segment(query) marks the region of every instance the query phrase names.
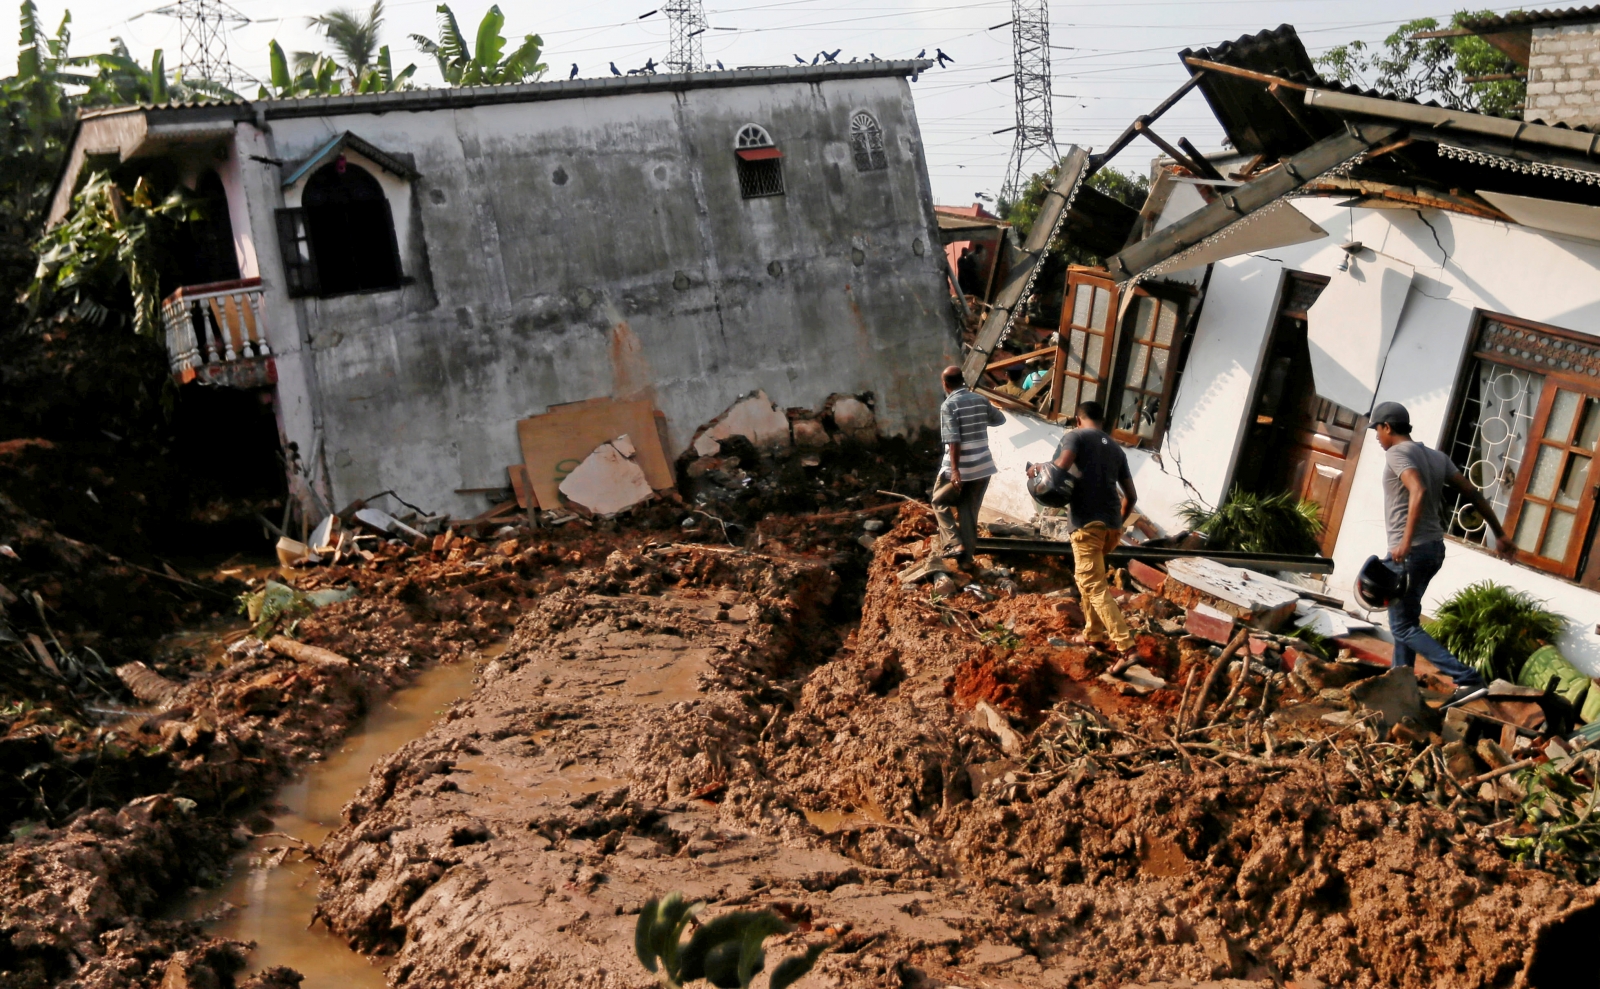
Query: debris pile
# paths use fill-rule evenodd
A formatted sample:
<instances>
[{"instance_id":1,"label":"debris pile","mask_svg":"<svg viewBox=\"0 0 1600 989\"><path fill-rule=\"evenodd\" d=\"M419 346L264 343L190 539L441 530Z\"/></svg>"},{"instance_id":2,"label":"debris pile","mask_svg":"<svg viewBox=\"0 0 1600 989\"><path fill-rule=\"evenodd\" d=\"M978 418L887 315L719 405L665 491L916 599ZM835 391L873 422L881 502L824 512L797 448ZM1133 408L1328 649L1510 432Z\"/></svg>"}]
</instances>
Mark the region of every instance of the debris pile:
<instances>
[{"instance_id":1,"label":"debris pile","mask_svg":"<svg viewBox=\"0 0 1600 989\"><path fill-rule=\"evenodd\" d=\"M578 979L582 971L626 969L633 911L671 888L711 901L711 913L742 906L805 919L782 951L837 940L817 969L836 984L1099 986L1228 978L1277 983L1468 987L1504 983L1539 967L1591 914L1583 817L1593 782L1588 748L1542 736L1500 760L1476 713L1439 709L1451 686L1429 670L1396 670L1290 628L1298 595L1273 578L1243 589L1225 568L1185 567L1117 573L1118 591L1138 636L1139 674L1106 677L1112 657L1069 640L1082 623L1065 559L1041 556L968 574L928 557L934 523L924 507L905 505L874 537L860 624L835 650L822 568L771 548L662 544L616 553L531 609L476 696L382 766L325 847L324 919L363 950L396 954L396 985ZM1210 639L1187 627L1202 607L1228 622L1226 633L1201 619ZM1503 779L1523 796L1491 793ZM878 516L854 512L855 532ZM1511 703L1502 687L1485 704Z\"/></svg>"}]
</instances>

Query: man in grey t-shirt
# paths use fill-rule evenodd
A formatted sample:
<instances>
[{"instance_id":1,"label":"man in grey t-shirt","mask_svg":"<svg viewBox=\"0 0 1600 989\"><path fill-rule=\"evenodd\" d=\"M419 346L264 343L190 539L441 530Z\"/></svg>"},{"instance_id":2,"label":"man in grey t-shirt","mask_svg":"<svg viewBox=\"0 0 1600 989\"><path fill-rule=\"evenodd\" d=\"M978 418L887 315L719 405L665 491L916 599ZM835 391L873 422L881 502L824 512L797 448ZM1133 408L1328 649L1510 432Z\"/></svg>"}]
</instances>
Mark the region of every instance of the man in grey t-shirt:
<instances>
[{"instance_id":1,"label":"man in grey t-shirt","mask_svg":"<svg viewBox=\"0 0 1600 989\"><path fill-rule=\"evenodd\" d=\"M1382 478L1390 565L1408 575L1408 588L1403 597L1391 603L1388 610L1389 624L1394 640L1394 666L1411 666L1414 654L1420 653L1456 683L1461 696L1483 685L1479 671L1465 665L1420 627L1422 598L1433 576L1442 568L1445 552L1441 504L1446 486L1452 487L1468 498L1494 532L1497 551L1506 556L1514 549L1491 505L1445 454L1413 440L1408 410L1400 403L1384 402L1375 407L1370 425L1386 455Z\"/></svg>"}]
</instances>

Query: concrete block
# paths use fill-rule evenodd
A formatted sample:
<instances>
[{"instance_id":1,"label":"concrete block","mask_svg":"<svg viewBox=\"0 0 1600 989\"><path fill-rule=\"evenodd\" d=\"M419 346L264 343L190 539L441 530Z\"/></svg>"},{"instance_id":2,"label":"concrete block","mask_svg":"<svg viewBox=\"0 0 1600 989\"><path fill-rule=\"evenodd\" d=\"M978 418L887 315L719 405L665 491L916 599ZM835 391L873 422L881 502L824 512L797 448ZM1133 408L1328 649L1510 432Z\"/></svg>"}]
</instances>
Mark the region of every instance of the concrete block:
<instances>
[{"instance_id":1,"label":"concrete block","mask_svg":"<svg viewBox=\"0 0 1600 989\"><path fill-rule=\"evenodd\" d=\"M794 441L796 446L803 449L817 449L828 446L830 439L824 426L820 421L799 419L792 422L792 430Z\"/></svg>"},{"instance_id":2,"label":"concrete block","mask_svg":"<svg viewBox=\"0 0 1600 989\"><path fill-rule=\"evenodd\" d=\"M1413 670L1409 667L1398 667L1381 675L1351 685L1347 692L1359 709L1379 713L1376 725L1379 739L1386 739L1390 729L1406 718L1420 719L1423 712L1422 696Z\"/></svg>"},{"instance_id":3,"label":"concrete block","mask_svg":"<svg viewBox=\"0 0 1600 989\"><path fill-rule=\"evenodd\" d=\"M1575 65L1566 70L1567 78L1573 80L1587 80L1592 78L1594 71L1593 67L1588 65Z\"/></svg>"},{"instance_id":4,"label":"concrete block","mask_svg":"<svg viewBox=\"0 0 1600 989\"><path fill-rule=\"evenodd\" d=\"M857 440L870 440L876 438L877 428L875 416L871 408L856 398L847 396L836 399L833 404L832 415L836 426L844 433Z\"/></svg>"},{"instance_id":5,"label":"concrete block","mask_svg":"<svg viewBox=\"0 0 1600 989\"><path fill-rule=\"evenodd\" d=\"M1146 587L1159 594L1163 588L1167 574L1139 560L1131 560L1128 566L1129 572L1133 578Z\"/></svg>"},{"instance_id":6,"label":"concrete block","mask_svg":"<svg viewBox=\"0 0 1600 989\"><path fill-rule=\"evenodd\" d=\"M1299 594L1276 581L1270 581L1243 569L1230 567L1211 559L1176 559L1169 563L1162 595L1187 608L1203 602L1245 624L1271 631L1276 630L1293 615Z\"/></svg>"},{"instance_id":7,"label":"concrete block","mask_svg":"<svg viewBox=\"0 0 1600 989\"><path fill-rule=\"evenodd\" d=\"M1535 46L1541 55L1558 55L1568 52L1571 46L1568 41L1555 38L1539 39Z\"/></svg>"},{"instance_id":8,"label":"concrete block","mask_svg":"<svg viewBox=\"0 0 1600 989\"><path fill-rule=\"evenodd\" d=\"M1555 92L1563 94L1571 93L1581 91L1582 87L1581 82L1568 79L1564 79L1554 84Z\"/></svg>"},{"instance_id":9,"label":"concrete block","mask_svg":"<svg viewBox=\"0 0 1600 989\"><path fill-rule=\"evenodd\" d=\"M1548 66L1552 66L1557 64L1557 58L1552 54L1547 54L1541 53L1530 56L1529 63L1529 68L1542 68Z\"/></svg>"},{"instance_id":10,"label":"concrete block","mask_svg":"<svg viewBox=\"0 0 1600 989\"><path fill-rule=\"evenodd\" d=\"M1542 81L1540 82L1532 82L1528 84L1527 93L1530 97L1535 96L1552 93L1554 92L1554 82Z\"/></svg>"},{"instance_id":11,"label":"concrete block","mask_svg":"<svg viewBox=\"0 0 1600 989\"><path fill-rule=\"evenodd\" d=\"M1185 616L1185 626L1187 633L1218 644L1227 644L1233 638L1235 621L1233 617L1205 604L1197 604L1187 610Z\"/></svg>"},{"instance_id":12,"label":"concrete block","mask_svg":"<svg viewBox=\"0 0 1600 989\"><path fill-rule=\"evenodd\" d=\"M1558 63L1562 65L1582 65L1586 60L1586 53L1580 52L1574 52L1565 54L1559 56Z\"/></svg>"},{"instance_id":13,"label":"concrete block","mask_svg":"<svg viewBox=\"0 0 1600 989\"><path fill-rule=\"evenodd\" d=\"M758 391L737 401L718 417L702 435L720 441L735 435L744 436L759 448L788 448L791 440L788 416L776 407L763 391ZM698 439L697 452L708 455L699 449Z\"/></svg>"}]
</instances>

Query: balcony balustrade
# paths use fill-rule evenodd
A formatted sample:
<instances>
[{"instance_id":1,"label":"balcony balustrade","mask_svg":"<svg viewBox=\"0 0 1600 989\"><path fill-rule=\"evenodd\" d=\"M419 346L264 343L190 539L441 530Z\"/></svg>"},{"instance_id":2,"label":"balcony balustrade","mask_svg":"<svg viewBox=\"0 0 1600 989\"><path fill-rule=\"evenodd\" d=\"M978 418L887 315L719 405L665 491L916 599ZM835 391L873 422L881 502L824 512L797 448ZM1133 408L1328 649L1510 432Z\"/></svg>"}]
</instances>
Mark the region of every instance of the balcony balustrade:
<instances>
[{"instance_id":1,"label":"balcony balustrade","mask_svg":"<svg viewBox=\"0 0 1600 989\"><path fill-rule=\"evenodd\" d=\"M276 382L276 369L266 340L262 285L259 277L181 287L162 302L162 311L171 371L180 384L200 379L211 383L236 387L258 387Z\"/></svg>"}]
</instances>

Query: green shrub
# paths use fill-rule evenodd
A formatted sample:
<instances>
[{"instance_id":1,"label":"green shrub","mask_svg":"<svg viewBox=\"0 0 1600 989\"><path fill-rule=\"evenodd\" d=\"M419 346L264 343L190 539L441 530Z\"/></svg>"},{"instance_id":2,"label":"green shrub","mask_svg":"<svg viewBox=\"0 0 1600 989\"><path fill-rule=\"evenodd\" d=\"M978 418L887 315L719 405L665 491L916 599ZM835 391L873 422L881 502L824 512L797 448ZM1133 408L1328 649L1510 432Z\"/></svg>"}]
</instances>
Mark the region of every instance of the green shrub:
<instances>
[{"instance_id":1,"label":"green shrub","mask_svg":"<svg viewBox=\"0 0 1600 989\"><path fill-rule=\"evenodd\" d=\"M1488 679L1501 678L1515 683L1525 660L1544 643L1554 639L1566 625L1567 619L1543 608L1543 603L1528 594L1486 580L1465 586L1440 607L1435 618L1424 624L1423 629L1466 665L1473 666Z\"/></svg>"},{"instance_id":2,"label":"green shrub","mask_svg":"<svg viewBox=\"0 0 1600 989\"><path fill-rule=\"evenodd\" d=\"M644 905L636 925L635 946L638 957L647 970L655 974L667 989L677 989L700 978L721 989L746 989L765 965L764 941L770 936L787 933L792 928L772 911L734 911L700 925L686 944L680 938L704 906L703 902L688 903L675 891L662 900L652 900ZM784 989L805 975L830 944L824 943L810 946L806 952L786 958L772 971L768 989Z\"/></svg>"},{"instance_id":3,"label":"green shrub","mask_svg":"<svg viewBox=\"0 0 1600 989\"><path fill-rule=\"evenodd\" d=\"M1206 536L1208 549L1263 553L1315 555L1320 552L1319 537L1323 528L1318 506L1313 502L1301 500L1292 493L1257 495L1235 488L1221 506L1213 511L1190 500L1178 506L1178 512L1190 529Z\"/></svg>"}]
</instances>

